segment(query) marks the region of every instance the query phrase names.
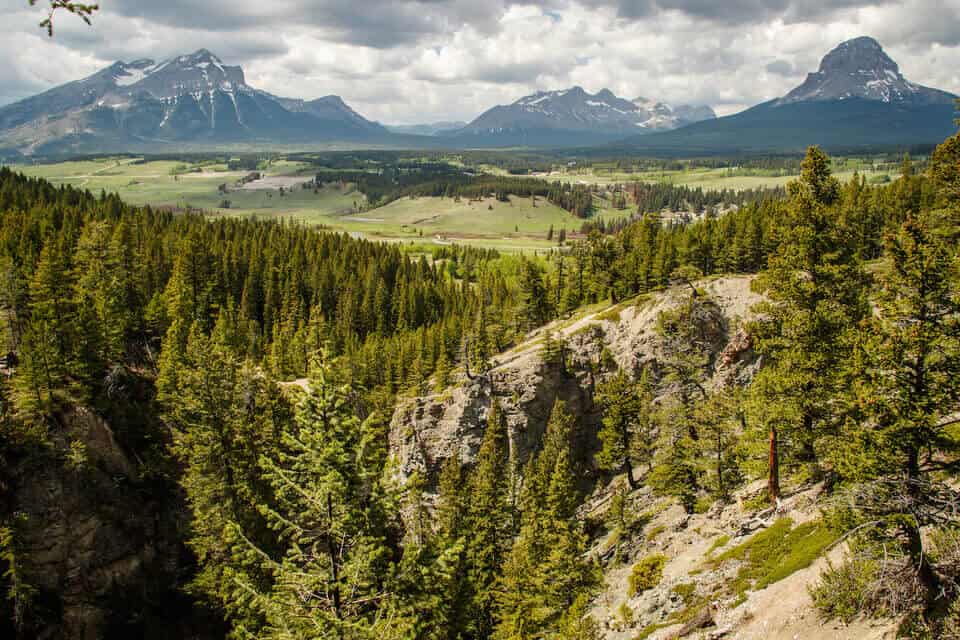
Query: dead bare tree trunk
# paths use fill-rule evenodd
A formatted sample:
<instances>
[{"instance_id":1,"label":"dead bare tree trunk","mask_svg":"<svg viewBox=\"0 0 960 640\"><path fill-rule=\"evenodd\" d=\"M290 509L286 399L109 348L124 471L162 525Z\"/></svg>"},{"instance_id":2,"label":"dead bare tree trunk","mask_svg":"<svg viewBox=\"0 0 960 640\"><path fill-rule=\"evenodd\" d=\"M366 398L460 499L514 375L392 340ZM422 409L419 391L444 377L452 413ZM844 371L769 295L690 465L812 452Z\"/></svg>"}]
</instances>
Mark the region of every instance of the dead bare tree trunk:
<instances>
[{"instance_id":1,"label":"dead bare tree trunk","mask_svg":"<svg viewBox=\"0 0 960 640\"><path fill-rule=\"evenodd\" d=\"M778 434L775 426L771 426L770 430L769 441L768 476L768 491L772 507L776 507L781 494L779 472L779 463Z\"/></svg>"}]
</instances>

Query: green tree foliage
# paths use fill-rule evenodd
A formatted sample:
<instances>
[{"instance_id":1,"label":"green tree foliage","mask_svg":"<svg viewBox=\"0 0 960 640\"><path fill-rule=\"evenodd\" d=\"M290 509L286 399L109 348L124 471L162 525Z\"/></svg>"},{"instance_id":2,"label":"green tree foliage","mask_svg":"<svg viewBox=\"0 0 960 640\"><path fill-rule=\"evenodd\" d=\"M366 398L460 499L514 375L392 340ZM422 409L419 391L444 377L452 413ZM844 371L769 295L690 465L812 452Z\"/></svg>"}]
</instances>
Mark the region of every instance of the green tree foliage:
<instances>
[{"instance_id":1,"label":"green tree foliage","mask_svg":"<svg viewBox=\"0 0 960 640\"><path fill-rule=\"evenodd\" d=\"M601 469L611 473L625 472L631 487L635 488L639 485L634 469L635 465L645 463L650 464L655 433L655 426L652 414L653 386L646 369L638 382L632 381L625 371L619 370L612 378L597 387L596 401L603 409L602 427L598 434L602 447L596 455L596 462Z\"/></svg>"},{"instance_id":2,"label":"green tree foliage","mask_svg":"<svg viewBox=\"0 0 960 640\"><path fill-rule=\"evenodd\" d=\"M778 419L765 420L770 430L769 449L769 489L771 500L779 498L779 467L782 462L796 460L812 463L816 461L815 443L830 425L829 401L843 384L839 367L850 352L848 334L866 313L865 289L866 277L831 208L840 198L839 183L830 173L828 157L813 146L803 161L800 179L789 184L790 205L779 231L780 239L777 250L770 257L768 269L758 278L757 286L770 300L758 306L762 319L752 328L758 351L771 360L758 375L753 389L765 399L759 406L771 407L781 417L786 416L785 406L794 419L782 422Z\"/></svg>"},{"instance_id":3,"label":"green tree foliage","mask_svg":"<svg viewBox=\"0 0 960 640\"><path fill-rule=\"evenodd\" d=\"M253 633L263 621L260 613L250 606L247 585L267 585L272 577L248 551L247 543L270 547L272 538L261 510L270 497L261 472L259 456L276 446L275 438L284 425L285 407L274 383L237 358L223 341L223 336L207 337L195 322L189 334L175 389L166 400L166 418L175 430L173 452L185 467L181 480L193 517L189 544L201 561L200 570L192 585L193 592L217 602L228 612L236 629Z\"/></svg>"},{"instance_id":4,"label":"green tree foliage","mask_svg":"<svg viewBox=\"0 0 960 640\"><path fill-rule=\"evenodd\" d=\"M597 436L596 467L679 499L691 511L705 494L724 500L745 476L768 474L773 499L779 491L779 472L825 471L849 500L833 519L892 556L921 585L923 622L958 591L949 558L927 554L927 541L954 527L936 506L958 502L948 480L956 469L957 353L956 199L951 139L933 155L929 177L905 158L899 180L876 186L858 177L842 187L831 177L826 156L811 149L785 202L772 193L746 200L738 209L687 224L666 223L655 214L624 220L553 251L547 260L452 246L431 248L431 256L283 222L209 218L127 206L115 196L53 186L0 169L0 321L4 350L0 381L0 488L7 464L60 445L59 461L80 471L95 461L80 441L60 437L58 421L71 406L84 405L110 419L119 441L147 441L158 459L168 432L177 465L140 464L144 479L177 476L191 514L184 538L198 561L189 592L223 613L235 638L594 639L600 632L587 613L597 578L577 511L583 499L582 445ZM526 332L586 304L620 300L679 283L680 303L659 317L656 362L646 362L638 378L612 367L599 326L569 344L594 343L595 362L563 357L569 347L546 333L544 359L594 392L601 425L596 434L557 402L541 441L511 442L497 396L494 358ZM397 395L443 391L461 368L493 399L481 445L473 460L465 448L415 473L398 467L387 452L387 420ZM548 197L584 214L598 193L591 187L461 176L462 171L438 166L433 187L395 167L355 178L385 198L398 191L439 188L448 197ZM767 298L747 342L760 353L759 372L746 390L747 369L728 380L715 358L733 329L697 284L702 275L753 272ZM31 595L15 529L5 518L0 543L8 594L4 612L25 611ZM128 405L132 396L163 415L163 433L145 429ZM611 511L621 536L634 533L624 493ZM277 383L306 376L317 354L326 353L309 382ZM860 267L870 259L878 290ZM615 187L617 199L638 196Z\"/></svg>"},{"instance_id":5,"label":"green tree foliage","mask_svg":"<svg viewBox=\"0 0 960 640\"><path fill-rule=\"evenodd\" d=\"M960 200L960 133L949 138L936 148L931 158L930 167L930 172L932 180L942 198L955 204Z\"/></svg>"},{"instance_id":6,"label":"green tree foliage","mask_svg":"<svg viewBox=\"0 0 960 640\"><path fill-rule=\"evenodd\" d=\"M918 478L923 470L929 470L934 458L953 445L944 432L960 393L955 381L960 369L960 326L958 320L960 297L955 259L943 238L926 219L909 216L897 234L888 237L886 245L887 265L880 278L880 291L877 297L878 313L869 318L861 332L851 364L854 380L852 413L843 433L832 440L829 449L834 452L836 468L846 477L865 479L900 469L911 478Z\"/></svg>"},{"instance_id":7,"label":"green tree foliage","mask_svg":"<svg viewBox=\"0 0 960 640\"><path fill-rule=\"evenodd\" d=\"M533 261L524 259L521 263L519 279L521 302L519 315L520 329L525 332L544 324L551 315L547 289L544 282L543 273L539 265Z\"/></svg>"},{"instance_id":8,"label":"green tree foliage","mask_svg":"<svg viewBox=\"0 0 960 640\"><path fill-rule=\"evenodd\" d=\"M578 499L576 487L576 470L572 460L572 443L574 420L560 400L554 404L544 438L544 448L528 463L524 476L521 529L505 562L497 591L497 626L491 637L502 640L518 640L557 636L573 623L569 617L578 607L582 611L581 596L588 593L596 578L591 564L583 560L588 541L574 514ZM566 633L585 633L575 627Z\"/></svg>"},{"instance_id":9,"label":"green tree foliage","mask_svg":"<svg viewBox=\"0 0 960 640\"><path fill-rule=\"evenodd\" d=\"M475 637L489 637L496 624L496 588L502 565L510 547L512 524L509 497L509 487L511 471L507 441L506 422L499 406L495 401L490 407L486 430L468 486L467 537L466 563L470 594L468 633Z\"/></svg>"},{"instance_id":10,"label":"green tree foliage","mask_svg":"<svg viewBox=\"0 0 960 640\"><path fill-rule=\"evenodd\" d=\"M286 638L316 637L343 638L376 637L389 624L383 613L391 604L387 583L391 578L386 489L381 480L384 461L381 425L374 414L364 420L355 416L349 404L349 390L333 381L329 367L321 361L312 371L309 390L298 405L293 423L279 434L280 446L260 457L264 480L269 486L271 500L260 509L281 548L274 554L251 543L250 551L261 556L272 577L269 589L263 590L252 584L240 584L250 591L250 604L265 618L265 637Z\"/></svg>"}]
</instances>

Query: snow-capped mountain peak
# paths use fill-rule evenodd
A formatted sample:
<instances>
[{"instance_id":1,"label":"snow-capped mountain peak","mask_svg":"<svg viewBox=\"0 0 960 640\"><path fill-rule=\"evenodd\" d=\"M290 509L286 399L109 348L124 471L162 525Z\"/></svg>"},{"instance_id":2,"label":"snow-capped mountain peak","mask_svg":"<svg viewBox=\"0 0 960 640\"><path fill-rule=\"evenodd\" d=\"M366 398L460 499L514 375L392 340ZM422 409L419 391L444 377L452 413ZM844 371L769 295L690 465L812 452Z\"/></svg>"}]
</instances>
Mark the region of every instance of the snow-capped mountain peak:
<instances>
[{"instance_id":1,"label":"snow-capped mountain peak","mask_svg":"<svg viewBox=\"0 0 960 640\"><path fill-rule=\"evenodd\" d=\"M709 107L682 107L674 108L667 104L643 99L632 101L619 97L606 87L593 95L578 85L567 89L537 92L521 98L509 105L502 105L490 109L464 128L463 132L475 134L490 132L500 133L512 130L561 130L605 134L632 133L638 131L672 129L698 120L716 117Z\"/></svg>"},{"instance_id":2,"label":"snow-capped mountain peak","mask_svg":"<svg viewBox=\"0 0 960 640\"><path fill-rule=\"evenodd\" d=\"M897 64L874 38L864 36L845 41L824 56L817 71L808 75L804 83L779 100L778 105L807 101L839 100L857 98L892 103L906 102L924 104L934 104L949 103L953 99L950 94L915 84L904 78Z\"/></svg>"},{"instance_id":3,"label":"snow-capped mountain peak","mask_svg":"<svg viewBox=\"0 0 960 640\"><path fill-rule=\"evenodd\" d=\"M75 136L78 130L92 138L109 140L111 144L132 143L159 143L177 140L211 139L221 141L260 139L297 141L336 138L365 138L388 133L383 127L362 117L334 95L308 102L277 97L247 85L241 67L228 65L206 48L176 56L157 63L150 59L117 62L86 78L60 86L0 109L0 133L27 125L33 125L31 136L42 143Z\"/></svg>"}]
</instances>

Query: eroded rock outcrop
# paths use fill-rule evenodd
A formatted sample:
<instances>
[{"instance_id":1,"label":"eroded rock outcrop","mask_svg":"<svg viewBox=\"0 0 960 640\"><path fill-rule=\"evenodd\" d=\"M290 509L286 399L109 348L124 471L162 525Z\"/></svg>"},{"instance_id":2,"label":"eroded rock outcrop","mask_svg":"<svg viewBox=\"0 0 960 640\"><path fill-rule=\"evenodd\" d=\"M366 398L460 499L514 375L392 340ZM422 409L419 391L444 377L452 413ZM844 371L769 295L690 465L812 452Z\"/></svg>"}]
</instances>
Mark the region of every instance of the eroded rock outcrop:
<instances>
[{"instance_id":1,"label":"eroded rock outcrop","mask_svg":"<svg viewBox=\"0 0 960 640\"><path fill-rule=\"evenodd\" d=\"M604 357L612 358L618 366L636 374L646 365L658 371L669 355L656 326L661 313L675 308L690 297L690 288L680 287L661 293L651 294L605 311L569 321L556 322L532 334L518 346L495 357L490 373L469 379L464 375L442 392L401 401L392 418L390 434L392 452L397 456L399 473L405 477L417 471L432 482L444 460L456 454L464 464L471 464L480 445L489 409L495 398L506 415L512 458L522 465L539 442L555 399L562 399L579 419L581 441L578 448L586 461L596 444L593 439L600 416L593 402L596 364ZM736 378L750 375L757 361L742 325L760 296L750 290L751 277L727 277L699 283L708 303L699 308L696 324L711 352L712 384L722 384ZM568 348L567 366L544 365L543 341L547 333L563 338Z\"/></svg>"}]
</instances>

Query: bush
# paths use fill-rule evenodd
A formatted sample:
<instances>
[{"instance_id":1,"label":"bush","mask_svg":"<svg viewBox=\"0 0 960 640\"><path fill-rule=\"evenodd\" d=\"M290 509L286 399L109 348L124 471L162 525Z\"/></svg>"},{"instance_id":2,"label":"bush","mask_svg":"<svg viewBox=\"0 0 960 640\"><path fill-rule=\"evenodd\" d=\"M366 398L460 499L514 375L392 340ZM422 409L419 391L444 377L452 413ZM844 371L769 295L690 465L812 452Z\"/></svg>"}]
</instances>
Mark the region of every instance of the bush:
<instances>
[{"instance_id":1,"label":"bush","mask_svg":"<svg viewBox=\"0 0 960 640\"><path fill-rule=\"evenodd\" d=\"M629 594L631 597L639 594L658 585L662 577L664 565L666 564L667 558L661 554L655 554L644 558L634 566L629 579Z\"/></svg>"},{"instance_id":2,"label":"bush","mask_svg":"<svg viewBox=\"0 0 960 640\"><path fill-rule=\"evenodd\" d=\"M659 525L654 527L647 533L646 540L649 544L654 541L666 530L666 525Z\"/></svg>"},{"instance_id":3,"label":"bush","mask_svg":"<svg viewBox=\"0 0 960 640\"><path fill-rule=\"evenodd\" d=\"M960 611L958 602L941 601L936 612L925 611L926 594L912 562L903 550L870 538L862 538L852 543L850 551L841 566L830 566L809 590L815 606L823 619L837 619L848 622L860 616L867 617L905 618L900 629L901 637L954 637L942 635L941 630L956 628ZM957 533L949 530L935 530L930 533L929 557L946 590L939 597L955 598L956 594L950 568L957 565L954 561L954 552L960 539Z\"/></svg>"},{"instance_id":4,"label":"bush","mask_svg":"<svg viewBox=\"0 0 960 640\"><path fill-rule=\"evenodd\" d=\"M685 605L690 604L694 597L696 589L696 584L691 582L692 583L684 583L678 584L671 588L671 592L679 597Z\"/></svg>"},{"instance_id":5,"label":"bush","mask_svg":"<svg viewBox=\"0 0 960 640\"><path fill-rule=\"evenodd\" d=\"M714 552L728 544L730 540L730 536L725 534L717 538L712 544L706 553L707 556L712 555Z\"/></svg>"},{"instance_id":6,"label":"bush","mask_svg":"<svg viewBox=\"0 0 960 640\"><path fill-rule=\"evenodd\" d=\"M850 560L837 567L830 565L817 582L809 590L815 606L823 619L838 619L848 623L859 615L874 615L880 612L879 602L866 602L873 599L868 595L877 581L879 573L877 564L870 560Z\"/></svg>"}]
</instances>

